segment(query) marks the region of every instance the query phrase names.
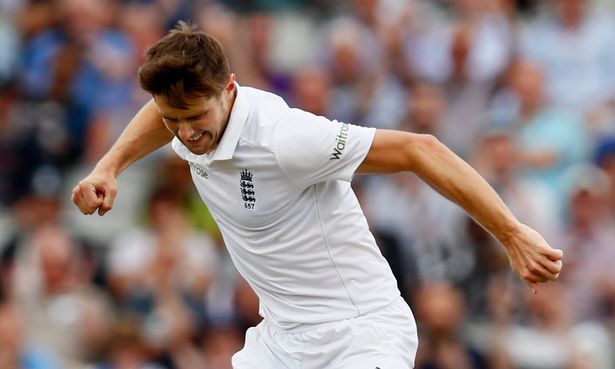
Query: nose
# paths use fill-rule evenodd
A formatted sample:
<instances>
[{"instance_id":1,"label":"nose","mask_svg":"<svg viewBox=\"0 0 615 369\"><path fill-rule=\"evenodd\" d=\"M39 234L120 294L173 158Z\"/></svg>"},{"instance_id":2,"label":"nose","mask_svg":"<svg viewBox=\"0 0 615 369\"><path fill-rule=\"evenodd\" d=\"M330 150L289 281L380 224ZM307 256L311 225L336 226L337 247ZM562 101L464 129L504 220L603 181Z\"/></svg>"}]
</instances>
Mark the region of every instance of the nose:
<instances>
[{"instance_id":1,"label":"nose","mask_svg":"<svg viewBox=\"0 0 615 369\"><path fill-rule=\"evenodd\" d=\"M178 130L178 134L181 139L186 140L193 136L194 132L195 132L193 128L192 128L190 124L184 122L180 122L179 125Z\"/></svg>"}]
</instances>

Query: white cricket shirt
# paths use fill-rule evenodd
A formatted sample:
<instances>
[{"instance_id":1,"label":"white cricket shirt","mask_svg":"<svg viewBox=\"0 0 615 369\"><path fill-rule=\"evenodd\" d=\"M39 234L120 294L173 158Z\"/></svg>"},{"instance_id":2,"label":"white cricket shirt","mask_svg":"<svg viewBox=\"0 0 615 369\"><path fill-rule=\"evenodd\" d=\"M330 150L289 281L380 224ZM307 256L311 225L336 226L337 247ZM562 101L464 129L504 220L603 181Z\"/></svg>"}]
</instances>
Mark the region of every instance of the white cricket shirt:
<instances>
[{"instance_id":1,"label":"white cricket shirt","mask_svg":"<svg viewBox=\"0 0 615 369\"><path fill-rule=\"evenodd\" d=\"M390 304L400 294L390 268L376 244L350 183L354 173L370 149L375 130L329 120L298 109L289 108L282 98L267 92L237 85L238 91L227 127L216 150L210 154L194 155L176 137L171 144L178 155L189 162L193 180L201 196L218 224L229 252L237 268L259 297L261 315L280 328L289 329L304 325L351 318Z\"/></svg>"}]
</instances>

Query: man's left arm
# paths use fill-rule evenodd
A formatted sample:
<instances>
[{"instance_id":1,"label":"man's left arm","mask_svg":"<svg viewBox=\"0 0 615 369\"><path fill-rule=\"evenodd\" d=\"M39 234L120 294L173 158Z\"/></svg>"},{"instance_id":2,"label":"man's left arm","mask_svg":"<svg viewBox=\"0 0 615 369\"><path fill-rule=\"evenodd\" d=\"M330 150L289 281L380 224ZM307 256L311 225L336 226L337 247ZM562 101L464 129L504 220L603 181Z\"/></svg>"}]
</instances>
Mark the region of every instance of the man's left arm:
<instances>
[{"instance_id":1,"label":"man's left arm","mask_svg":"<svg viewBox=\"0 0 615 369\"><path fill-rule=\"evenodd\" d=\"M377 130L371 147L366 157L358 169L357 173L391 173L403 171L411 171L444 196L461 207L499 241L506 249L513 269L525 281L531 285L557 279L561 270L563 253L559 250L551 248L537 232L517 220L492 187L469 165L432 136L398 131Z\"/></svg>"}]
</instances>

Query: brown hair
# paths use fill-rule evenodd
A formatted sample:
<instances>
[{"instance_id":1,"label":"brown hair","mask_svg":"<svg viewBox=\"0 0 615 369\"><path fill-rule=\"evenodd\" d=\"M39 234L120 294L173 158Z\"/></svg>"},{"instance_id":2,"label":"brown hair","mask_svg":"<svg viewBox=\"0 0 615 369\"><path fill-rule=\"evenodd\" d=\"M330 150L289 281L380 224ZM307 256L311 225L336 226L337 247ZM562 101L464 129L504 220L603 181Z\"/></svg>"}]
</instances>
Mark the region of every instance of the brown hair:
<instances>
[{"instance_id":1,"label":"brown hair","mask_svg":"<svg viewBox=\"0 0 615 369\"><path fill-rule=\"evenodd\" d=\"M179 21L175 29L171 31L147 51L145 63L139 68L138 77L141 87L155 96L161 96L170 105L182 109L187 107L187 100L191 98L218 96L226 86L230 72L229 64L220 42L210 35L183 21Z\"/></svg>"}]
</instances>

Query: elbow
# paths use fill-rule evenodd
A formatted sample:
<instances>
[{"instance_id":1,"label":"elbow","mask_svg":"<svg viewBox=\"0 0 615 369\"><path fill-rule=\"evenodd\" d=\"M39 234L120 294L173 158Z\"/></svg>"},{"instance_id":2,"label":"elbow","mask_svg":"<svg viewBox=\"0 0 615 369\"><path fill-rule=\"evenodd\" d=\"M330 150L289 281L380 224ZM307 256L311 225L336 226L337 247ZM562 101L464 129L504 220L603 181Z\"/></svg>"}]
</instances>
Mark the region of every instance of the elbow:
<instances>
[{"instance_id":1,"label":"elbow","mask_svg":"<svg viewBox=\"0 0 615 369\"><path fill-rule=\"evenodd\" d=\"M436 137L431 135L410 133L409 132L380 130L376 132L376 136L367 156L357 171L364 173L394 173L404 171L415 171L433 159L434 155L440 156L439 153L443 152L445 148Z\"/></svg>"},{"instance_id":2,"label":"elbow","mask_svg":"<svg viewBox=\"0 0 615 369\"><path fill-rule=\"evenodd\" d=\"M407 148L406 153L406 162L410 163L411 167L406 169L412 171L416 171L416 169L421 167L427 162L433 160L433 158L441 156L447 149L445 145L441 143L441 141L433 135L429 134L413 134L408 137L409 141L405 147Z\"/></svg>"},{"instance_id":3,"label":"elbow","mask_svg":"<svg viewBox=\"0 0 615 369\"><path fill-rule=\"evenodd\" d=\"M416 136L417 138L418 144L424 149L429 151L438 149L442 147L443 145L434 135L430 134L420 134Z\"/></svg>"},{"instance_id":4,"label":"elbow","mask_svg":"<svg viewBox=\"0 0 615 369\"><path fill-rule=\"evenodd\" d=\"M409 149L409 155L412 157L423 154L432 154L444 149L445 147L434 135L428 134L416 134L409 136L410 143L405 146Z\"/></svg>"}]
</instances>

